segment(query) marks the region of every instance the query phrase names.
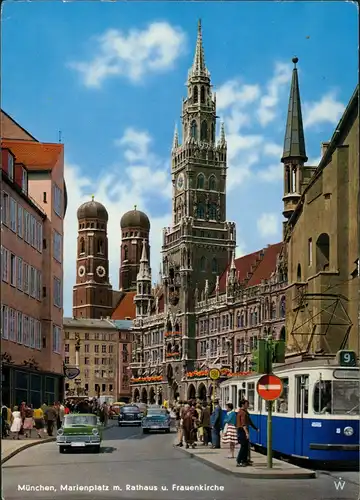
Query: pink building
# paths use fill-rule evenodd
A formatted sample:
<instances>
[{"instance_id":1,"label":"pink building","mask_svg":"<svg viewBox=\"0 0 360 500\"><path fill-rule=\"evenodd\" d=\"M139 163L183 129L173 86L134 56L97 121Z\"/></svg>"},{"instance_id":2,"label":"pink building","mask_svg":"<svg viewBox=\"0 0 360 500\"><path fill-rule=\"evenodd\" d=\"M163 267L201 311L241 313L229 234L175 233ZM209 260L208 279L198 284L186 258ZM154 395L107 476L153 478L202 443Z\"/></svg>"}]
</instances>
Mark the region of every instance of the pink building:
<instances>
[{"instance_id":1,"label":"pink building","mask_svg":"<svg viewBox=\"0 0 360 500\"><path fill-rule=\"evenodd\" d=\"M66 207L66 188L64 180L64 161L63 144L41 144L10 117L2 112L1 118L3 133L1 158L2 180L1 206L2 210L1 270L2 288L2 375L3 403L13 405L18 404L22 399L37 406L45 401L51 402L63 396L63 226Z\"/></svg>"}]
</instances>

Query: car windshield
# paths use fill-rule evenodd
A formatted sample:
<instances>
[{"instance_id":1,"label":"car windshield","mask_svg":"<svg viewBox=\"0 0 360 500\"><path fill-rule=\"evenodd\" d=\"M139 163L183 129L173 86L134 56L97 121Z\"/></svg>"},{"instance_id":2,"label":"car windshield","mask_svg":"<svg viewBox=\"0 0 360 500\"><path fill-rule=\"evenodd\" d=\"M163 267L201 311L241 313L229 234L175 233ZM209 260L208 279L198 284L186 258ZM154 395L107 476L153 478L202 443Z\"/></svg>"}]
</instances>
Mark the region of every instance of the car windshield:
<instances>
[{"instance_id":1,"label":"car windshield","mask_svg":"<svg viewBox=\"0 0 360 500\"><path fill-rule=\"evenodd\" d=\"M147 413L147 416L165 416L167 415L167 411L162 409L149 409Z\"/></svg>"},{"instance_id":2,"label":"car windshield","mask_svg":"<svg viewBox=\"0 0 360 500\"><path fill-rule=\"evenodd\" d=\"M130 406L128 407L122 407L121 410L122 412L131 413L140 413L140 411L138 407L136 406Z\"/></svg>"},{"instance_id":3,"label":"car windshield","mask_svg":"<svg viewBox=\"0 0 360 500\"><path fill-rule=\"evenodd\" d=\"M66 427L73 426L96 426L97 424L97 417L94 415L78 415L72 414L74 415L69 415L65 416L64 426Z\"/></svg>"}]
</instances>

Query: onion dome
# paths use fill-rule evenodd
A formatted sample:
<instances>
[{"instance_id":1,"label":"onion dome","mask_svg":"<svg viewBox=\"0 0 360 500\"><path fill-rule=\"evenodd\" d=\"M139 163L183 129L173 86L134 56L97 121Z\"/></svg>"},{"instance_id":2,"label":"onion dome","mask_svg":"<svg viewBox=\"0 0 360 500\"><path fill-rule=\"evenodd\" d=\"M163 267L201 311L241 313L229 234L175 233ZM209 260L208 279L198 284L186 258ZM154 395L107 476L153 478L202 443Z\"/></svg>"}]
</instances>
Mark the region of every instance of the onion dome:
<instances>
[{"instance_id":1,"label":"onion dome","mask_svg":"<svg viewBox=\"0 0 360 500\"><path fill-rule=\"evenodd\" d=\"M148 216L144 212L137 210L136 205L135 205L134 209L125 213L122 217L120 223L121 229L130 228L140 228L145 230L150 231L150 222Z\"/></svg>"},{"instance_id":2,"label":"onion dome","mask_svg":"<svg viewBox=\"0 0 360 500\"><path fill-rule=\"evenodd\" d=\"M108 213L105 207L101 203L94 200L94 196L93 195L91 201L85 202L78 208L77 215L78 220L85 219L96 219L101 220L107 222L108 220Z\"/></svg>"}]
</instances>

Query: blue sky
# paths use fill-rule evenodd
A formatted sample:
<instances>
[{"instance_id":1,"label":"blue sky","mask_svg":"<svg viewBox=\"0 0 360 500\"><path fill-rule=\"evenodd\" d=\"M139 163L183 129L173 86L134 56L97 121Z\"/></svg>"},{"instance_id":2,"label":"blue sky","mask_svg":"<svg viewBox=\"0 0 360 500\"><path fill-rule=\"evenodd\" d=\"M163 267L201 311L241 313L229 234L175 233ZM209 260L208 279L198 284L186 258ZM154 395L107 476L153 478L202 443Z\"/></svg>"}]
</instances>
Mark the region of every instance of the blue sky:
<instances>
[{"instance_id":1,"label":"blue sky","mask_svg":"<svg viewBox=\"0 0 360 500\"><path fill-rule=\"evenodd\" d=\"M157 278L160 260L161 228L171 223L170 153L175 122L180 123L182 97L186 95L185 83L194 52L198 18L202 19L205 58L217 96L218 114L225 122L229 150L228 191L228 219L237 222L238 255L254 251L281 239L282 181L281 156L293 56L297 55L309 164L319 160L321 142L329 139L357 82L357 8L354 4L338 2L258 2L201 3L193 2L99 3L16 2L3 4L2 45L2 107L40 140L57 142L61 129L65 150L69 203L65 226L65 269L64 300L65 314L71 314L72 288L75 280L76 208L93 194L108 207L111 281L115 289L118 285L120 235L119 222L122 214L136 204L150 216L152 223L151 243L153 278Z\"/></svg>"}]
</instances>

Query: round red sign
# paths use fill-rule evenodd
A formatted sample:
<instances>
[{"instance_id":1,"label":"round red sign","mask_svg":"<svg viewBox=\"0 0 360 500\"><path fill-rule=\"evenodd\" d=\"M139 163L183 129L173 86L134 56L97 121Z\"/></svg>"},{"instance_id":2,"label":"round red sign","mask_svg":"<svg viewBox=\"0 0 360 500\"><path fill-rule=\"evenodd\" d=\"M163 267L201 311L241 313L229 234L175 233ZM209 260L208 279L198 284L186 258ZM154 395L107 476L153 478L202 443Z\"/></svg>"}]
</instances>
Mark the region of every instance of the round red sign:
<instances>
[{"instance_id":1,"label":"round red sign","mask_svg":"<svg viewBox=\"0 0 360 500\"><path fill-rule=\"evenodd\" d=\"M279 398L283 391L283 384L280 378L274 375L271 374L267 375L263 375L259 380L257 384L257 392L259 396L263 399L267 401L273 401Z\"/></svg>"}]
</instances>

